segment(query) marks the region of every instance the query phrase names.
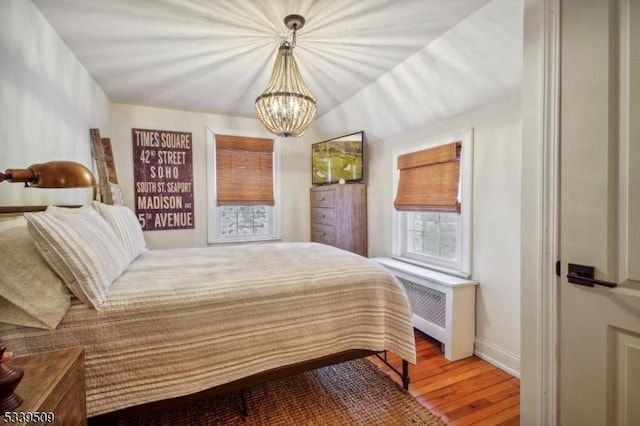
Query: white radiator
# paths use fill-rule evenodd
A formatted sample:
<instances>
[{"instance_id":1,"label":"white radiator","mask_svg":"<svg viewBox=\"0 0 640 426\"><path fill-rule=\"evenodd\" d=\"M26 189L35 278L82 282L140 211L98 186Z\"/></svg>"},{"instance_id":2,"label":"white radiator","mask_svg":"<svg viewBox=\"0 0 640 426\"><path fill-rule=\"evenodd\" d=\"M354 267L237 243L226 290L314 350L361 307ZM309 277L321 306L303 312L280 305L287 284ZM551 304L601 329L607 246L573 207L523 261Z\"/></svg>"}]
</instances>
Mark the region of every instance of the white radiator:
<instances>
[{"instance_id":1,"label":"white radiator","mask_svg":"<svg viewBox=\"0 0 640 426\"><path fill-rule=\"evenodd\" d=\"M385 266L398 280L404 287L411 305L412 319L414 327L444 344L445 358L453 361L473 355L475 334L475 287L478 283L474 281L448 275L389 258L374 258L373 260Z\"/></svg>"}]
</instances>

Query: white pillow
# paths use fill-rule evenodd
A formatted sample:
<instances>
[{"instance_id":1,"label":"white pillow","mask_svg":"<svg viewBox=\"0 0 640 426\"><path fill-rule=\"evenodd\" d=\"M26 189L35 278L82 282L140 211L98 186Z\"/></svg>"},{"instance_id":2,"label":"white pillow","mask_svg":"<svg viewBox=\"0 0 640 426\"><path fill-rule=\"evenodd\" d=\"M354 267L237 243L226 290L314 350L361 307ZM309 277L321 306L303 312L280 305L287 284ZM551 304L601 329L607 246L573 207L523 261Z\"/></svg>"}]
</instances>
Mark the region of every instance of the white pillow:
<instances>
[{"instance_id":1,"label":"white pillow","mask_svg":"<svg viewBox=\"0 0 640 426\"><path fill-rule=\"evenodd\" d=\"M27 228L27 221L21 216L12 220L0 221L0 289L0 322L47 329L55 329L70 307L70 301L71 295L63 282L55 273L40 254Z\"/></svg>"},{"instance_id":2,"label":"white pillow","mask_svg":"<svg viewBox=\"0 0 640 426\"><path fill-rule=\"evenodd\" d=\"M105 220L119 238L125 249L128 255L129 263L136 259L139 255L147 251L146 244L141 226L133 211L126 206L116 205L108 205L95 201L91 204Z\"/></svg>"},{"instance_id":3,"label":"white pillow","mask_svg":"<svg viewBox=\"0 0 640 426\"><path fill-rule=\"evenodd\" d=\"M52 269L58 273L72 293L87 305L99 309L104 300L113 281L125 271L128 265L127 255L121 242L101 216L89 206L78 208L64 208L49 206L45 212L37 213L25 213L29 230L40 252Z\"/></svg>"}]
</instances>

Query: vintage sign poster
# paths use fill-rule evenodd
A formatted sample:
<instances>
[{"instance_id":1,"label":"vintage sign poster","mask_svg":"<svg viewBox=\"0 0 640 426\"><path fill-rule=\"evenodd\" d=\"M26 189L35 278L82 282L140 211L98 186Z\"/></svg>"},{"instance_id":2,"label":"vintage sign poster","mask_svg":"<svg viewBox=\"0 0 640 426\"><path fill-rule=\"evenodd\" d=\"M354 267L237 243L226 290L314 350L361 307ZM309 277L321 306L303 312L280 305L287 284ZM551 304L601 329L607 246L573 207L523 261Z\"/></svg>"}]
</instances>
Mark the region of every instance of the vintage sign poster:
<instances>
[{"instance_id":1,"label":"vintage sign poster","mask_svg":"<svg viewBox=\"0 0 640 426\"><path fill-rule=\"evenodd\" d=\"M192 157L192 133L159 130L139 129L132 129L135 196L135 207L137 216L144 231L186 229L194 228L194 209Z\"/></svg>"}]
</instances>

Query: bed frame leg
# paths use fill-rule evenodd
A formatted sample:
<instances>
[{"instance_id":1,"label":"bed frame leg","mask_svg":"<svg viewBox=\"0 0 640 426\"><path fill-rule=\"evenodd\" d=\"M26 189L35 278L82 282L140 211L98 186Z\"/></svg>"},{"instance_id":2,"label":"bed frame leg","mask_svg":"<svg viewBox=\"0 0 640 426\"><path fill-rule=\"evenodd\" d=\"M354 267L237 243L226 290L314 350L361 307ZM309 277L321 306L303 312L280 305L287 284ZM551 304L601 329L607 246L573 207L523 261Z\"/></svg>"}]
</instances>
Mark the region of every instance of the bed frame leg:
<instances>
[{"instance_id":1,"label":"bed frame leg","mask_svg":"<svg viewBox=\"0 0 640 426\"><path fill-rule=\"evenodd\" d=\"M240 392L241 412L241 414L243 418L247 418L248 416L248 408L246 400L245 389L241 389Z\"/></svg>"},{"instance_id":2,"label":"bed frame leg","mask_svg":"<svg viewBox=\"0 0 640 426\"><path fill-rule=\"evenodd\" d=\"M402 377L403 388L408 391L409 389L410 378L409 374L409 370L408 361L407 361L403 359L402 362L402 372L401 379Z\"/></svg>"},{"instance_id":3,"label":"bed frame leg","mask_svg":"<svg viewBox=\"0 0 640 426\"><path fill-rule=\"evenodd\" d=\"M383 362L394 372L400 376L402 383L403 389L408 391L409 389L410 378L409 373L409 364L407 360L402 359L402 373L388 361L387 356L387 350L383 351L383 356L381 356L379 352L374 355Z\"/></svg>"}]
</instances>

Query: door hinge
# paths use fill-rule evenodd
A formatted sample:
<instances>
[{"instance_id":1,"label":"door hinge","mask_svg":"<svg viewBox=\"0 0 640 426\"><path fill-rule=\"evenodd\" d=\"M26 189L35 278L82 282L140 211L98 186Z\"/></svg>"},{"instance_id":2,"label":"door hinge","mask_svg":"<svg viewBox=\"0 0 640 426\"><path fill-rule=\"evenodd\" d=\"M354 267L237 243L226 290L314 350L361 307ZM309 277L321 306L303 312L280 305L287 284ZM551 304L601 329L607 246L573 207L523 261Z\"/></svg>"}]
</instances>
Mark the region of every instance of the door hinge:
<instances>
[{"instance_id":1,"label":"door hinge","mask_svg":"<svg viewBox=\"0 0 640 426\"><path fill-rule=\"evenodd\" d=\"M555 272L558 277L562 276L561 275L561 260L558 260L555 265Z\"/></svg>"}]
</instances>

